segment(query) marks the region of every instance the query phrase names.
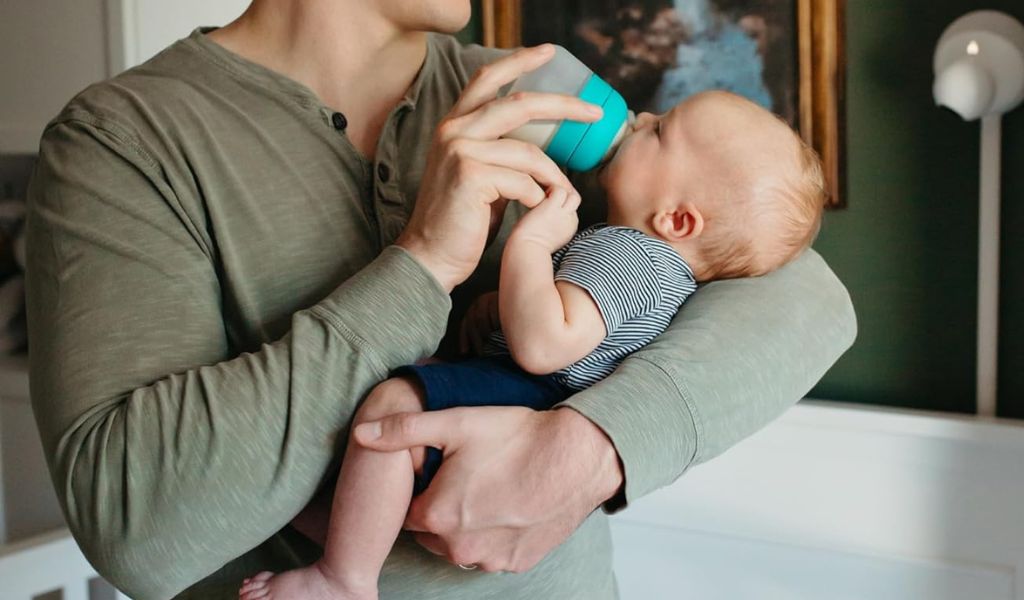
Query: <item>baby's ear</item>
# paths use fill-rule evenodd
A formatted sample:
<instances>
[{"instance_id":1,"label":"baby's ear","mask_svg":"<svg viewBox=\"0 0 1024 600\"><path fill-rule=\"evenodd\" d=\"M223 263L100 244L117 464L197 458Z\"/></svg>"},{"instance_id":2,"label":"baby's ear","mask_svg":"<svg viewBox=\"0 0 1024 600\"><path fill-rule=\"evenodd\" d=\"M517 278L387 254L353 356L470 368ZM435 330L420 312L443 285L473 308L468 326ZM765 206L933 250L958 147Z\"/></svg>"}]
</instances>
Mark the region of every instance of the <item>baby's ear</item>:
<instances>
[{"instance_id":1,"label":"baby's ear","mask_svg":"<svg viewBox=\"0 0 1024 600\"><path fill-rule=\"evenodd\" d=\"M683 202L671 209L663 211L655 215L653 226L660 237L670 242L679 242L700 237L704 226L704 219L698 208L690 202Z\"/></svg>"}]
</instances>

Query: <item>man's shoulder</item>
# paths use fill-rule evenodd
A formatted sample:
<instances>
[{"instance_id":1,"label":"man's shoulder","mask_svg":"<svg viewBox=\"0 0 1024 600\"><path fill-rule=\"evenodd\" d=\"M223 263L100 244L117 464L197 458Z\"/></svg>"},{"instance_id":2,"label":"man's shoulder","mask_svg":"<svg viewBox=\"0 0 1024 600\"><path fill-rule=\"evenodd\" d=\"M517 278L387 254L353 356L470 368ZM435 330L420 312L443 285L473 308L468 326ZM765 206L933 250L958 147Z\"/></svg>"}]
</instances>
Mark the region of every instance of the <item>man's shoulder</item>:
<instances>
[{"instance_id":1,"label":"man's shoulder","mask_svg":"<svg viewBox=\"0 0 1024 600\"><path fill-rule=\"evenodd\" d=\"M458 77L463 86L480 67L493 61L511 52L511 50L486 47L474 43L464 44L451 35L432 33L430 37L430 42L436 48L441 59L442 65Z\"/></svg>"},{"instance_id":2,"label":"man's shoulder","mask_svg":"<svg viewBox=\"0 0 1024 600\"><path fill-rule=\"evenodd\" d=\"M189 107L194 107L203 94L203 77L217 76L209 72L218 69L189 48L187 39L177 42L147 61L106 80L90 85L71 99L48 125L48 129L60 125L70 125L95 129L120 137L141 138L155 133L168 123L166 116L170 114L186 114Z\"/></svg>"}]
</instances>

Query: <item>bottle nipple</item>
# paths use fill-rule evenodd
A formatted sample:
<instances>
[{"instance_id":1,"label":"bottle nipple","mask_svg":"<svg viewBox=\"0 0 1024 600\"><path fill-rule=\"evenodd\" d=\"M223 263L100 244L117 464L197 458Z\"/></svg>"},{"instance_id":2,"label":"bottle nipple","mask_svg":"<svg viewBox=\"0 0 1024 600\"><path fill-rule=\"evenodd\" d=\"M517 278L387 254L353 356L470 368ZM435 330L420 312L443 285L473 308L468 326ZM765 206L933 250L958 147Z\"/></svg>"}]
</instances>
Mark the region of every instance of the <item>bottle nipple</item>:
<instances>
[{"instance_id":1,"label":"bottle nipple","mask_svg":"<svg viewBox=\"0 0 1024 600\"><path fill-rule=\"evenodd\" d=\"M628 109L626 118L613 139L601 161L603 163L607 162L613 157L619 146L626 136L632 132L636 117L634 111Z\"/></svg>"}]
</instances>

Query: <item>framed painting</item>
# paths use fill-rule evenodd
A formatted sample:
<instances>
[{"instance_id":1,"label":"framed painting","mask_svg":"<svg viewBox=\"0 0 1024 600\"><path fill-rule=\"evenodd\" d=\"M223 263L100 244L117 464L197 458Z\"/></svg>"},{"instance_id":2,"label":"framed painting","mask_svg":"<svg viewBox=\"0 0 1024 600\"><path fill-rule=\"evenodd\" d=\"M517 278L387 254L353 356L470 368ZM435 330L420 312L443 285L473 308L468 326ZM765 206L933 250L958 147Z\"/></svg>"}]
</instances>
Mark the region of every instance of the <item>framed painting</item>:
<instances>
[{"instance_id":1,"label":"framed painting","mask_svg":"<svg viewBox=\"0 0 1024 600\"><path fill-rule=\"evenodd\" d=\"M820 155L825 168L830 208L845 206L844 119L844 0L481 0L481 31L484 45L507 48L550 42L562 44L621 92L631 109L662 113L691 94L710 89L725 89L744 96L768 108L787 120Z\"/></svg>"}]
</instances>

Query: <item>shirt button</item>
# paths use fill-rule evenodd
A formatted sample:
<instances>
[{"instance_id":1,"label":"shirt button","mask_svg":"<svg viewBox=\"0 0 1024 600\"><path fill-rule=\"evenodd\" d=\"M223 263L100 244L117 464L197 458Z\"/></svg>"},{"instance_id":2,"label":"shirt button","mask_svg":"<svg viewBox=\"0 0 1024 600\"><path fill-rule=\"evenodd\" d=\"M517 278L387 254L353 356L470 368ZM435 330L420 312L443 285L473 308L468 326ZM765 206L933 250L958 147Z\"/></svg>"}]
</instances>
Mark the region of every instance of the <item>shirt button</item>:
<instances>
[{"instance_id":1,"label":"shirt button","mask_svg":"<svg viewBox=\"0 0 1024 600\"><path fill-rule=\"evenodd\" d=\"M346 129L347 125L347 118L343 114L339 112L335 112L331 118L334 128L340 131Z\"/></svg>"},{"instance_id":2,"label":"shirt button","mask_svg":"<svg viewBox=\"0 0 1024 600\"><path fill-rule=\"evenodd\" d=\"M382 183L387 183L390 177L390 168L384 163L378 163L377 168L377 174L379 178Z\"/></svg>"}]
</instances>

